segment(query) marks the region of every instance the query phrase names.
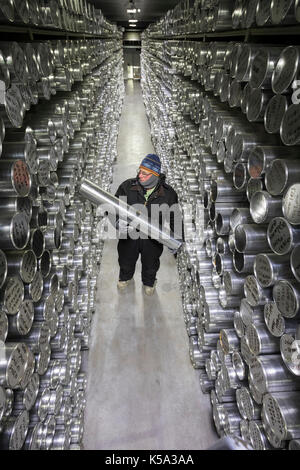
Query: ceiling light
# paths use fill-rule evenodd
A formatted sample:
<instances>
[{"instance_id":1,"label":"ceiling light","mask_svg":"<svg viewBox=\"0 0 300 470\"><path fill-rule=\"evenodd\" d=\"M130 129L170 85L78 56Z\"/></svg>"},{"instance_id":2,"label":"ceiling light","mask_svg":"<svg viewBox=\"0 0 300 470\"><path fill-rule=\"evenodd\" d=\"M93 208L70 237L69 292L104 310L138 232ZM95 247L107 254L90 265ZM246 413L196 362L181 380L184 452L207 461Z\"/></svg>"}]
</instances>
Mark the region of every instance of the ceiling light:
<instances>
[{"instance_id":1,"label":"ceiling light","mask_svg":"<svg viewBox=\"0 0 300 470\"><path fill-rule=\"evenodd\" d=\"M136 23L139 21L136 19L129 19L129 22L132 23Z\"/></svg>"},{"instance_id":2,"label":"ceiling light","mask_svg":"<svg viewBox=\"0 0 300 470\"><path fill-rule=\"evenodd\" d=\"M135 9L127 9L127 13L128 13L132 14L130 13L134 14L137 13L137 9L133 8Z\"/></svg>"},{"instance_id":3,"label":"ceiling light","mask_svg":"<svg viewBox=\"0 0 300 470\"><path fill-rule=\"evenodd\" d=\"M138 25L134 24L130 24L130 27L136 27Z\"/></svg>"}]
</instances>

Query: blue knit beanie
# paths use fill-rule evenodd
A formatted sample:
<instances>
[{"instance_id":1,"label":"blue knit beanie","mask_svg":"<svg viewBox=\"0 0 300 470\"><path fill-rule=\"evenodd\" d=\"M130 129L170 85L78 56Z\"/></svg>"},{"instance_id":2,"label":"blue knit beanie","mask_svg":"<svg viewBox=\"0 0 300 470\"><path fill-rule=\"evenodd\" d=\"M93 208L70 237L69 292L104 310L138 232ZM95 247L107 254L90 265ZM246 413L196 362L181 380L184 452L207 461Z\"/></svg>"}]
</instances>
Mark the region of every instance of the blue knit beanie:
<instances>
[{"instance_id":1,"label":"blue knit beanie","mask_svg":"<svg viewBox=\"0 0 300 470\"><path fill-rule=\"evenodd\" d=\"M143 160L140 166L141 169L143 169L147 170L156 176L159 176L161 172L161 163L160 159L157 155L153 154L148 154Z\"/></svg>"}]
</instances>

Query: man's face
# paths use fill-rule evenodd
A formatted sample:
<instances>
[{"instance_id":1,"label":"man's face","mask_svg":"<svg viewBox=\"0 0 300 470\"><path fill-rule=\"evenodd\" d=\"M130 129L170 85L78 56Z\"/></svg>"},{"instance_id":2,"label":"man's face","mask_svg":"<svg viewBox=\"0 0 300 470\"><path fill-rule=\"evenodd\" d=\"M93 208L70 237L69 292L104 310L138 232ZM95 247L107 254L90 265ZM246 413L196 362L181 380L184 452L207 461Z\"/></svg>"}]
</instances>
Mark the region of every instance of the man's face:
<instances>
[{"instance_id":1,"label":"man's face","mask_svg":"<svg viewBox=\"0 0 300 470\"><path fill-rule=\"evenodd\" d=\"M146 170L142 169L140 169L138 175L139 179L142 183L146 183L150 178L152 175L152 173Z\"/></svg>"}]
</instances>

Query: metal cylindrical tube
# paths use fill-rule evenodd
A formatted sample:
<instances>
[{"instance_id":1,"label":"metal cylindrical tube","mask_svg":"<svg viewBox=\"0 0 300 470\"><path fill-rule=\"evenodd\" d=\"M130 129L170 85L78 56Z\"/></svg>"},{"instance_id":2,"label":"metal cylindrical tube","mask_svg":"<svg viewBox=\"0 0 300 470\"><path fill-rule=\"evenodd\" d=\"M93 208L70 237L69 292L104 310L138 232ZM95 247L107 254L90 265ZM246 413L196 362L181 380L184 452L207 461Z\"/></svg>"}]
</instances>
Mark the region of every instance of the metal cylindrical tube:
<instances>
[{"instance_id":1,"label":"metal cylindrical tube","mask_svg":"<svg viewBox=\"0 0 300 470\"><path fill-rule=\"evenodd\" d=\"M288 46L282 51L275 68L272 78L272 88L275 94L283 94L289 91L292 91L292 83L298 72L300 68L300 48L295 46Z\"/></svg>"},{"instance_id":2,"label":"metal cylindrical tube","mask_svg":"<svg viewBox=\"0 0 300 470\"><path fill-rule=\"evenodd\" d=\"M12 84L10 88L6 91L4 99L4 103L0 104L0 116L4 123L6 128L20 128L22 127L24 115L26 110L24 102L22 96L18 87L16 84Z\"/></svg>"},{"instance_id":3,"label":"metal cylindrical tube","mask_svg":"<svg viewBox=\"0 0 300 470\"><path fill-rule=\"evenodd\" d=\"M49 167L51 171L56 171L58 162L57 161L56 155L54 147L50 146L46 146L48 147L39 147L36 149L36 153L37 157L39 163L43 161L45 161L49 163Z\"/></svg>"},{"instance_id":4,"label":"metal cylindrical tube","mask_svg":"<svg viewBox=\"0 0 300 470\"><path fill-rule=\"evenodd\" d=\"M231 256L227 255L222 255L218 253L215 255L214 262L217 274L219 275L223 275L224 271L232 269L233 265L233 262Z\"/></svg>"},{"instance_id":5,"label":"metal cylindrical tube","mask_svg":"<svg viewBox=\"0 0 300 470\"><path fill-rule=\"evenodd\" d=\"M284 318L278 309L275 302L268 302L264 307L264 315L265 323L268 329L272 335L279 338L285 333L291 332L294 333L297 326L295 323L284 319Z\"/></svg>"},{"instance_id":6,"label":"metal cylindrical tube","mask_svg":"<svg viewBox=\"0 0 300 470\"><path fill-rule=\"evenodd\" d=\"M28 429L29 421L29 415L27 410L23 410L17 417L8 417L5 423L4 427L0 436L0 445L1 449L6 450L21 450L25 440Z\"/></svg>"},{"instance_id":7,"label":"metal cylindrical tube","mask_svg":"<svg viewBox=\"0 0 300 470\"><path fill-rule=\"evenodd\" d=\"M205 241L205 245L207 256L211 258L216 255L216 240L213 238L207 238Z\"/></svg>"},{"instance_id":8,"label":"metal cylindrical tube","mask_svg":"<svg viewBox=\"0 0 300 470\"><path fill-rule=\"evenodd\" d=\"M199 290L199 292L200 298L202 302L207 302L216 301L218 298L218 290L213 286L209 287L201 284Z\"/></svg>"},{"instance_id":9,"label":"metal cylindrical tube","mask_svg":"<svg viewBox=\"0 0 300 470\"><path fill-rule=\"evenodd\" d=\"M0 251L0 288L2 288L7 278L8 269L6 256L4 252L1 249Z\"/></svg>"},{"instance_id":10,"label":"metal cylindrical tube","mask_svg":"<svg viewBox=\"0 0 300 470\"><path fill-rule=\"evenodd\" d=\"M56 296L57 292L58 292L60 284L58 274L57 276L56 269L52 271L46 279L45 277L44 284L44 291L55 296Z\"/></svg>"},{"instance_id":11,"label":"metal cylindrical tube","mask_svg":"<svg viewBox=\"0 0 300 470\"><path fill-rule=\"evenodd\" d=\"M298 439L294 439L289 442L289 450L295 451L296 450L300 450L300 440Z\"/></svg>"},{"instance_id":12,"label":"metal cylindrical tube","mask_svg":"<svg viewBox=\"0 0 300 470\"><path fill-rule=\"evenodd\" d=\"M200 385L201 389L204 394L210 393L210 392L214 387L214 380L210 380L205 372L201 372L200 377Z\"/></svg>"},{"instance_id":13,"label":"metal cylindrical tube","mask_svg":"<svg viewBox=\"0 0 300 470\"><path fill-rule=\"evenodd\" d=\"M233 170L233 183L235 188L240 191L245 189L248 181L249 177L247 173L247 168L246 163L242 163L240 162L236 164L235 163Z\"/></svg>"},{"instance_id":14,"label":"metal cylindrical tube","mask_svg":"<svg viewBox=\"0 0 300 470\"><path fill-rule=\"evenodd\" d=\"M17 250L21 250L25 248L28 242L30 234L29 225L28 219L24 213L19 212L14 215L1 218L0 233L1 242L0 244L3 249Z\"/></svg>"},{"instance_id":15,"label":"metal cylindrical tube","mask_svg":"<svg viewBox=\"0 0 300 470\"><path fill-rule=\"evenodd\" d=\"M248 224L252 222L252 218L250 213L250 209L245 207L246 208L237 208L233 209L230 219L230 224L231 230L235 231L235 228L239 225Z\"/></svg>"},{"instance_id":16,"label":"metal cylindrical tube","mask_svg":"<svg viewBox=\"0 0 300 470\"><path fill-rule=\"evenodd\" d=\"M222 255L225 255L230 253L230 248L228 242L228 240L226 236L222 236L224 237L219 237L216 241L216 252L217 252Z\"/></svg>"},{"instance_id":17,"label":"metal cylindrical tube","mask_svg":"<svg viewBox=\"0 0 300 470\"><path fill-rule=\"evenodd\" d=\"M263 396L255 386L251 378L250 374L248 374L249 389L252 397L257 404L261 405L263 400ZM251 365L251 362L250 363Z\"/></svg>"},{"instance_id":18,"label":"metal cylindrical tube","mask_svg":"<svg viewBox=\"0 0 300 470\"><path fill-rule=\"evenodd\" d=\"M38 302L41 298L43 291L43 279L42 274L38 271L36 271L36 272L31 283L25 285L25 294L34 302Z\"/></svg>"},{"instance_id":19,"label":"metal cylindrical tube","mask_svg":"<svg viewBox=\"0 0 300 470\"><path fill-rule=\"evenodd\" d=\"M261 191L264 189L263 181L262 178L250 178L247 183L246 193L249 203L252 197L256 192Z\"/></svg>"},{"instance_id":20,"label":"metal cylindrical tube","mask_svg":"<svg viewBox=\"0 0 300 470\"><path fill-rule=\"evenodd\" d=\"M235 242L236 250L240 253L246 253L252 254L258 251L269 252L269 247L267 239L267 226L260 226L253 224L245 224L236 226L234 233L235 237Z\"/></svg>"},{"instance_id":21,"label":"metal cylindrical tube","mask_svg":"<svg viewBox=\"0 0 300 470\"><path fill-rule=\"evenodd\" d=\"M30 233L30 238L29 242L27 246L28 249L32 249L34 253L38 259L41 258L45 248L45 241L43 231L38 228L34 229L32 229Z\"/></svg>"},{"instance_id":22,"label":"metal cylindrical tube","mask_svg":"<svg viewBox=\"0 0 300 470\"><path fill-rule=\"evenodd\" d=\"M299 283L300 281L300 247L298 244L292 251L290 261L291 268L294 276L297 280Z\"/></svg>"},{"instance_id":23,"label":"metal cylindrical tube","mask_svg":"<svg viewBox=\"0 0 300 470\"><path fill-rule=\"evenodd\" d=\"M293 439L298 439L300 436L300 416L299 393L295 392L280 392L282 393L270 394L265 394L263 401L263 409L266 415L272 430L277 438L282 441Z\"/></svg>"},{"instance_id":24,"label":"metal cylindrical tube","mask_svg":"<svg viewBox=\"0 0 300 470\"><path fill-rule=\"evenodd\" d=\"M0 293L0 297L5 309L6 313L10 315L13 315L17 313L24 299L24 285L19 275L17 275L7 279Z\"/></svg>"},{"instance_id":25,"label":"metal cylindrical tube","mask_svg":"<svg viewBox=\"0 0 300 470\"><path fill-rule=\"evenodd\" d=\"M281 24L291 24L295 23L294 1L292 0L288 0L284 2L278 0L274 0L271 4L271 11L270 9L271 16L271 20L272 24L276 25Z\"/></svg>"},{"instance_id":26,"label":"metal cylindrical tube","mask_svg":"<svg viewBox=\"0 0 300 470\"><path fill-rule=\"evenodd\" d=\"M263 354L274 354L280 352L279 342L278 338L274 337L268 330L265 325L261 324L251 324L246 327L245 334L250 351L256 356Z\"/></svg>"},{"instance_id":27,"label":"metal cylindrical tube","mask_svg":"<svg viewBox=\"0 0 300 470\"><path fill-rule=\"evenodd\" d=\"M30 198L28 197L14 197L2 198L1 196L0 201L0 210L3 214L4 210L7 213L13 213L20 212L25 214L28 220L32 219L31 218L32 212L32 202Z\"/></svg>"},{"instance_id":28,"label":"metal cylindrical tube","mask_svg":"<svg viewBox=\"0 0 300 470\"><path fill-rule=\"evenodd\" d=\"M258 88L252 90L249 96L247 105L246 110L247 119L251 122L263 122L268 103L273 95L272 91L267 90L263 90Z\"/></svg>"},{"instance_id":29,"label":"metal cylindrical tube","mask_svg":"<svg viewBox=\"0 0 300 470\"><path fill-rule=\"evenodd\" d=\"M270 222L274 217L282 215L282 201L281 197L272 197L268 192L264 191L257 191L252 197L250 203L250 211L253 221L258 224L262 224Z\"/></svg>"},{"instance_id":30,"label":"metal cylindrical tube","mask_svg":"<svg viewBox=\"0 0 300 470\"><path fill-rule=\"evenodd\" d=\"M211 184L210 194L212 202L222 203L226 203L235 201L237 202L241 202L245 200L245 197L243 193L236 191L232 188L232 183L226 180L218 181L213 180Z\"/></svg>"},{"instance_id":31,"label":"metal cylindrical tube","mask_svg":"<svg viewBox=\"0 0 300 470\"><path fill-rule=\"evenodd\" d=\"M300 230L292 227L286 219L282 217L277 217L270 221L267 232L268 242L272 251L278 255L287 255L300 241Z\"/></svg>"},{"instance_id":32,"label":"metal cylindrical tube","mask_svg":"<svg viewBox=\"0 0 300 470\"><path fill-rule=\"evenodd\" d=\"M193 336L192 335L189 339L189 349L190 359L192 364L195 369L198 369L205 368L205 362L208 357L209 359L209 352L207 351L200 351L198 344L198 342L197 337Z\"/></svg>"},{"instance_id":33,"label":"metal cylindrical tube","mask_svg":"<svg viewBox=\"0 0 300 470\"><path fill-rule=\"evenodd\" d=\"M254 264L254 273L261 287L270 287L275 284L276 281L280 279L292 279L293 276L290 267L290 259L289 255L265 254L257 254Z\"/></svg>"},{"instance_id":34,"label":"metal cylindrical tube","mask_svg":"<svg viewBox=\"0 0 300 470\"><path fill-rule=\"evenodd\" d=\"M273 298L275 302L278 309L283 316L287 318L293 318L300 313L300 289L298 281L278 280L273 288Z\"/></svg>"},{"instance_id":35,"label":"metal cylindrical tube","mask_svg":"<svg viewBox=\"0 0 300 470\"><path fill-rule=\"evenodd\" d=\"M297 340L294 335L288 334L283 334L280 340L280 348L281 356L285 365L289 371L295 376L300 377L300 354L299 334Z\"/></svg>"},{"instance_id":36,"label":"metal cylindrical tube","mask_svg":"<svg viewBox=\"0 0 300 470\"><path fill-rule=\"evenodd\" d=\"M25 162L28 166L30 172L36 174L37 170L37 151L36 147L37 145L36 141L31 133L25 133L23 141L18 141L14 142L10 140L6 141L6 139L2 144L2 157L9 160L25 160ZM9 137L6 137L12 139L13 136Z\"/></svg>"},{"instance_id":37,"label":"metal cylindrical tube","mask_svg":"<svg viewBox=\"0 0 300 470\"><path fill-rule=\"evenodd\" d=\"M240 348L240 341L234 329L224 329L224 328L220 330L220 341L225 355L232 353Z\"/></svg>"},{"instance_id":38,"label":"metal cylindrical tube","mask_svg":"<svg viewBox=\"0 0 300 470\"><path fill-rule=\"evenodd\" d=\"M37 354L39 351L43 351L49 347L50 339L50 330L49 326L47 322L35 322L31 330L25 338L21 339L28 344L33 352Z\"/></svg>"},{"instance_id":39,"label":"metal cylindrical tube","mask_svg":"<svg viewBox=\"0 0 300 470\"><path fill-rule=\"evenodd\" d=\"M240 304L240 296L236 295L228 295L224 287L221 286L219 290L219 296L218 296L220 304L223 308L235 308L239 306Z\"/></svg>"},{"instance_id":40,"label":"metal cylindrical tube","mask_svg":"<svg viewBox=\"0 0 300 470\"><path fill-rule=\"evenodd\" d=\"M219 235L225 235L229 234L230 228L230 216L232 211L230 211L230 214L221 212L218 212L216 216L215 227L216 225L216 233Z\"/></svg>"},{"instance_id":41,"label":"metal cylindrical tube","mask_svg":"<svg viewBox=\"0 0 300 470\"><path fill-rule=\"evenodd\" d=\"M262 47L256 55L252 63L250 74L250 78L249 83L252 88L271 88L272 75L281 52L283 48L281 47Z\"/></svg>"},{"instance_id":42,"label":"metal cylindrical tube","mask_svg":"<svg viewBox=\"0 0 300 470\"><path fill-rule=\"evenodd\" d=\"M51 255L49 251L47 250L45 250L42 255L40 259L38 261L38 268L44 278L46 278L49 274L51 270L52 261L51 260Z\"/></svg>"},{"instance_id":43,"label":"metal cylindrical tube","mask_svg":"<svg viewBox=\"0 0 300 470\"><path fill-rule=\"evenodd\" d=\"M299 182L300 169L299 160L288 160L276 159L271 162L270 166L267 171L265 176L265 180L266 188L269 193L274 196L281 195L291 184Z\"/></svg>"},{"instance_id":44,"label":"metal cylindrical tube","mask_svg":"<svg viewBox=\"0 0 300 470\"><path fill-rule=\"evenodd\" d=\"M294 377L286 368L280 355L263 355L253 360L250 366L250 376L255 386L262 394L269 393L276 393L284 391L288 391L299 390L300 386L300 380Z\"/></svg>"},{"instance_id":45,"label":"metal cylindrical tube","mask_svg":"<svg viewBox=\"0 0 300 470\"><path fill-rule=\"evenodd\" d=\"M15 393L15 403L14 401L15 408L20 409L25 408L28 412L32 408L35 402L39 389L39 384L40 382L39 377L37 373L34 373L31 377L31 378L25 390L21 392L19 392L19 391Z\"/></svg>"},{"instance_id":46,"label":"metal cylindrical tube","mask_svg":"<svg viewBox=\"0 0 300 470\"><path fill-rule=\"evenodd\" d=\"M282 202L282 210L284 216L290 224L295 225L299 225L300 223L299 207L300 207L300 183L295 183L289 187L284 196Z\"/></svg>"},{"instance_id":47,"label":"metal cylindrical tube","mask_svg":"<svg viewBox=\"0 0 300 470\"><path fill-rule=\"evenodd\" d=\"M224 271L223 274L223 282L225 290L228 295L234 295L236 296L243 295L244 289L244 284L245 278L246 276L236 274L236 273L229 271Z\"/></svg>"},{"instance_id":48,"label":"metal cylindrical tube","mask_svg":"<svg viewBox=\"0 0 300 470\"><path fill-rule=\"evenodd\" d=\"M255 259L255 255L253 254L247 254L241 253L236 250L233 253L233 261L234 269L239 273L253 273L253 267Z\"/></svg>"},{"instance_id":49,"label":"metal cylindrical tube","mask_svg":"<svg viewBox=\"0 0 300 470\"><path fill-rule=\"evenodd\" d=\"M7 252L6 258L7 256L8 275L11 276L16 274L20 274L20 276L24 283L28 283L32 282L34 276L37 269L37 260L35 255L32 250L28 250L22 253L16 252Z\"/></svg>"},{"instance_id":50,"label":"metal cylindrical tube","mask_svg":"<svg viewBox=\"0 0 300 470\"><path fill-rule=\"evenodd\" d=\"M8 338L10 339L28 334L31 329L33 323L34 317L34 311L33 302L30 300L24 300L19 310L16 315L10 315L6 318L8 318L9 331Z\"/></svg>"},{"instance_id":51,"label":"metal cylindrical tube","mask_svg":"<svg viewBox=\"0 0 300 470\"><path fill-rule=\"evenodd\" d=\"M263 314L264 308L263 306L258 306L254 307L250 305L246 298L241 300L240 308L240 312L242 320L245 326L248 326L252 324L261 324L265 321L264 320Z\"/></svg>"},{"instance_id":52,"label":"metal cylindrical tube","mask_svg":"<svg viewBox=\"0 0 300 470\"><path fill-rule=\"evenodd\" d=\"M268 302L271 298L272 294L272 288L262 288L259 284L255 276L254 275L250 275L246 277L245 284L244 288L245 296L249 304L254 307L259 305L263 305Z\"/></svg>"},{"instance_id":53,"label":"metal cylindrical tube","mask_svg":"<svg viewBox=\"0 0 300 470\"><path fill-rule=\"evenodd\" d=\"M7 22L14 22L15 19L14 4L13 0L7 0L2 3L0 8L1 16L1 20Z\"/></svg>"},{"instance_id":54,"label":"metal cylindrical tube","mask_svg":"<svg viewBox=\"0 0 300 470\"><path fill-rule=\"evenodd\" d=\"M5 342L8 332L8 317L4 311L2 310L0 310L0 341Z\"/></svg>"},{"instance_id":55,"label":"metal cylindrical tube","mask_svg":"<svg viewBox=\"0 0 300 470\"><path fill-rule=\"evenodd\" d=\"M283 118L281 125L280 132L281 139L284 144L288 146L295 145L299 145L300 141L300 135L299 130L297 124L299 120L300 112L300 108L298 104L292 104L286 111Z\"/></svg>"},{"instance_id":56,"label":"metal cylindrical tube","mask_svg":"<svg viewBox=\"0 0 300 470\"><path fill-rule=\"evenodd\" d=\"M272 161L278 158L296 158L298 154L298 150L295 148L288 148L283 146L279 147L275 146L264 146L266 145L253 148L249 154L248 165L248 170L251 177L256 178L260 177L266 172Z\"/></svg>"},{"instance_id":57,"label":"metal cylindrical tube","mask_svg":"<svg viewBox=\"0 0 300 470\"><path fill-rule=\"evenodd\" d=\"M273 449L273 447L269 442L265 434L263 426L261 422L253 421L251 420L249 423L249 429L250 441L253 448L258 451L261 450L266 450Z\"/></svg>"},{"instance_id":58,"label":"metal cylindrical tube","mask_svg":"<svg viewBox=\"0 0 300 470\"><path fill-rule=\"evenodd\" d=\"M23 377L27 363L28 353L28 348L26 344L22 343L6 343L1 345L0 346L1 350L0 373L0 379L1 385L9 388L14 389L18 388Z\"/></svg>"},{"instance_id":59,"label":"metal cylindrical tube","mask_svg":"<svg viewBox=\"0 0 300 470\"><path fill-rule=\"evenodd\" d=\"M250 421L259 419L261 414L261 407L254 402L252 398L248 388L244 386L236 390L237 405L242 417Z\"/></svg>"},{"instance_id":60,"label":"metal cylindrical tube","mask_svg":"<svg viewBox=\"0 0 300 470\"><path fill-rule=\"evenodd\" d=\"M36 355L36 372L40 375L44 375L46 371L47 370L51 355L51 351L50 347L49 347L44 350L40 351L38 355Z\"/></svg>"},{"instance_id":61,"label":"metal cylindrical tube","mask_svg":"<svg viewBox=\"0 0 300 470\"><path fill-rule=\"evenodd\" d=\"M234 315L234 320L233 322L235 330L240 339L242 337L243 337L245 333L245 326L242 320L241 315L239 311L236 311Z\"/></svg>"},{"instance_id":62,"label":"metal cylindrical tube","mask_svg":"<svg viewBox=\"0 0 300 470\"><path fill-rule=\"evenodd\" d=\"M203 313L205 330L208 333L215 333L219 332L221 328L229 328L233 325L234 309L224 309L218 304L208 304L206 301L204 304L204 315Z\"/></svg>"},{"instance_id":63,"label":"metal cylindrical tube","mask_svg":"<svg viewBox=\"0 0 300 470\"><path fill-rule=\"evenodd\" d=\"M232 358L232 364L234 369L237 376L241 382L245 380L247 376L248 368L248 367L244 361L239 351L233 351Z\"/></svg>"},{"instance_id":64,"label":"metal cylindrical tube","mask_svg":"<svg viewBox=\"0 0 300 470\"><path fill-rule=\"evenodd\" d=\"M22 160L14 160L0 160L1 181L0 182L0 196L8 197L13 196L17 196L24 197L28 196L31 188L31 177L29 171L28 165Z\"/></svg>"},{"instance_id":65,"label":"metal cylindrical tube","mask_svg":"<svg viewBox=\"0 0 300 470\"><path fill-rule=\"evenodd\" d=\"M278 94L274 96L270 99L268 103L265 111L264 122L265 129L267 133L272 134L279 134L280 132L281 125L284 115L288 108L290 101L286 96Z\"/></svg>"},{"instance_id":66,"label":"metal cylindrical tube","mask_svg":"<svg viewBox=\"0 0 300 470\"><path fill-rule=\"evenodd\" d=\"M58 227L49 227L49 226L42 229L45 241L45 248L49 250L55 249L59 249L61 245L61 229Z\"/></svg>"}]
</instances>

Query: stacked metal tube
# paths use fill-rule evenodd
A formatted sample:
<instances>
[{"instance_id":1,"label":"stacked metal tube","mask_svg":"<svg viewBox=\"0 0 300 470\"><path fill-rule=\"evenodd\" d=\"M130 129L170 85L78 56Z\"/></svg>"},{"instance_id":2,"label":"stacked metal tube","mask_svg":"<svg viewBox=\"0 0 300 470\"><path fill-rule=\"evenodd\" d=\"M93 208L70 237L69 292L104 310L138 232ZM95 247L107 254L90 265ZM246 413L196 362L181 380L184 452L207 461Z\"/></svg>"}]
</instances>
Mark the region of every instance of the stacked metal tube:
<instances>
[{"instance_id":1,"label":"stacked metal tube","mask_svg":"<svg viewBox=\"0 0 300 470\"><path fill-rule=\"evenodd\" d=\"M0 396L0 449L77 449L81 444L84 420L86 378L82 363L83 352L88 350L92 316L95 309L96 287L103 247L99 225L101 219L89 203L82 201L77 192L77 184L83 175L91 179L108 191L112 182L112 164L116 156L116 144L124 91L122 64L122 43L117 39L100 40L54 41L23 43L0 43L3 58L2 71L7 81L6 101L1 107L0 211Z\"/></svg>"},{"instance_id":2,"label":"stacked metal tube","mask_svg":"<svg viewBox=\"0 0 300 470\"><path fill-rule=\"evenodd\" d=\"M185 34L192 34L225 31L250 28L270 27L281 25L292 25L299 24L300 20L300 4L299 0L288 0L286 1L276 0L182 0L175 9L171 10L158 22L150 26L147 30L147 36L152 37L177 36Z\"/></svg>"},{"instance_id":3,"label":"stacked metal tube","mask_svg":"<svg viewBox=\"0 0 300 470\"><path fill-rule=\"evenodd\" d=\"M298 47L284 45L275 47L246 43L172 41L151 40L145 32L142 49L143 91L154 145L161 158L170 183L178 192L185 221L186 245L177 258L185 322L188 334L191 362L200 372L200 383L204 393L210 393L215 425L219 435L230 434L240 435L256 449L291 448L299 437L300 413L299 302L300 298L299 269L299 192L300 168L297 143L300 137L297 118L300 104L292 104L293 82L298 73L292 58L298 54Z\"/></svg>"},{"instance_id":4,"label":"stacked metal tube","mask_svg":"<svg viewBox=\"0 0 300 470\"><path fill-rule=\"evenodd\" d=\"M6 0L0 3L0 22L3 23L24 26L45 27L53 29L79 33L83 33L104 35L111 34L115 35L119 32L117 25L110 22L104 17L102 11L86 0L43 0L43 2L36 0Z\"/></svg>"}]
</instances>

